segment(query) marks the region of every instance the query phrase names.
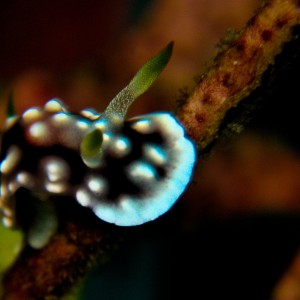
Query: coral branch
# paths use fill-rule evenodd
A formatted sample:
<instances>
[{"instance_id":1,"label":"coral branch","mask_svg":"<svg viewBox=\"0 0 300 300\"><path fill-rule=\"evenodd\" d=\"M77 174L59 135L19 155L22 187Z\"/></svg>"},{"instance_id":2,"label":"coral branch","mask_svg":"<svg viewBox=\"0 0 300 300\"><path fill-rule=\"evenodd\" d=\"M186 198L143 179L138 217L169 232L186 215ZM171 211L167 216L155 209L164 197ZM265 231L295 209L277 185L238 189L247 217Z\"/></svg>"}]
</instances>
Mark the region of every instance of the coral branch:
<instances>
[{"instance_id":1,"label":"coral branch","mask_svg":"<svg viewBox=\"0 0 300 300\"><path fill-rule=\"evenodd\" d=\"M28 300L45 299L61 299L62 295L69 290L72 285L76 283L86 273L89 268L97 262L105 260L109 254L113 253L113 247L119 239L112 233L111 228L116 228L98 220L91 211L77 207L69 207L67 212L63 211L64 220L61 220L61 226L59 231L46 247L40 250L35 250L29 247L25 247L17 260L11 268L5 275L3 284L5 289L4 294L1 299L10 300L15 300L24 299Z\"/></svg>"},{"instance_id":2,"label":"coral branch","mask_svg":"<svg viewBox=\"0 0 300 300\"><path fill-rule=\"evenodd\" d=\"M292 39L292 28L300 22L300 5L299 1L293 0L273 0L264 4L253 18L249 21L247 25L219 54L215 60L214 64L200 80L193 93L186 101L182 101L178 110L177 115L192 139L195 140L200 150L204 149L212 141L216 138L220 126L227 112L257 88L261 82L262 76L269 66L274 63L275 56L279 54L285 43Z\"/></svg>"}]
</instances>

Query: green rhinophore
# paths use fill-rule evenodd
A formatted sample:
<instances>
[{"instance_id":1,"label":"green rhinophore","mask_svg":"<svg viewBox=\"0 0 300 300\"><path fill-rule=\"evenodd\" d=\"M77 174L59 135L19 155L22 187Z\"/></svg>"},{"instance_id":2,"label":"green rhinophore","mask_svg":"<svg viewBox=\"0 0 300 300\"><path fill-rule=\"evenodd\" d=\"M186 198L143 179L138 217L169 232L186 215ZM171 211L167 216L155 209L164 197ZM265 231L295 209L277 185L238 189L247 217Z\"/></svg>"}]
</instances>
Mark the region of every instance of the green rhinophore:
<instances>
[{"instance_id":1,"label":"green rhinophore","mask_svg":"<svg viewBox=\"0 0 300 300\"><path fill-rule=\"evenodd\" d=\"M85 136L82 141L80 146L80 150L83 157L87 159L91 159L99 154L102 145L103 139L103 135L100 129L94 129L94 130L85 135Z\"/></svg>"},{"instance_id":2,"label":"green rhinophore","mask_svg":"<svg viewBox=\"0 0 300 300\"><path fill-rule=\"evenodd\" d=\"M127 86L118 93L110 103L106 109L102 117L108 119L112 119L117 118L122 120L124 119L128 109L134 100L146 91L147 91L163 70L169 61L172 53L173 46L173 42L170 42L164 49L151 59L143 65L130 82Z\"/></svg>"}]
</instances>

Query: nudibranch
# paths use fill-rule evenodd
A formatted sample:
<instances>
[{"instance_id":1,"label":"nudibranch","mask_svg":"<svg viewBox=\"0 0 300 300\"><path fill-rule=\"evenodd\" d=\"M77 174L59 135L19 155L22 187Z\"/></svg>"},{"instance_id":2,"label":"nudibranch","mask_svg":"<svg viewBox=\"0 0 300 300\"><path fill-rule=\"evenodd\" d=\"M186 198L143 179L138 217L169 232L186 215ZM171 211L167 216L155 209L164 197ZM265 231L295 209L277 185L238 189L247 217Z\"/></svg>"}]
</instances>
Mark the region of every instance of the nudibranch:
<instances>
[{"instance_id":1,"label":"nudibranch","mask_svg":"<svg viewBox=\"0 0 300 300\"><path fill-rule=\"evenodd\" d=\"M27 234L27 241L33 248L41 248L46 244L58 226L54 208L48 203L51 196L69 196L81 206L88 208L101 220L121 226L135 226L156 219L170 209L185 189L191 178L196 156L195 146L186 136L184 129L172 114L167 112L152 113L125 120L126 112L133 101L150 87L169 61L172 50L172 42L165 49L151 59L139 70L131 81L109 104L104 113L98 113L92 109L86 109L78 113L69 112L63 103L57 99L50 100L41 108L36 107L27 109L20 117L15 115L10 102L6 126L2 136L0 160L1 182L0 206L3 214L3 223L8 227L18 226L18 219L16 215L16 194L21 188L26 190L43 204L42 216L37 216Z\"/></svg>"}]
</instances>

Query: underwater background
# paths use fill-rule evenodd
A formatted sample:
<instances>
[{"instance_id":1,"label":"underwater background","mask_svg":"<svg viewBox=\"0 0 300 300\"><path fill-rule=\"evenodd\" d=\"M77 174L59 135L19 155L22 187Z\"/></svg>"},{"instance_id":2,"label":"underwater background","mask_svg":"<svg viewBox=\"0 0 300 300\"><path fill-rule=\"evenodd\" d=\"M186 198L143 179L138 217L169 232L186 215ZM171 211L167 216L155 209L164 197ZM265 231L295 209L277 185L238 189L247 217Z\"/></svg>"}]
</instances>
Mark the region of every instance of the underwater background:
<instances>
[{"instance_id":1,"label":"underwater background","mask_svg":"<svg viewBox=\"0 0 300 300\"><path fill-rule=\"evenodd\" d=\"M262 108L243 133L218 148L209 160L200 160L194 179L184 195L171 211L157 221L135 230L131 237L125 241L106 263L94 268L85 281L78 299L142 300L183 298L215 299L219 298L242 299L279 299L284 290L299 292L300 280L299 238L300 226L300 163L298 131L297 90L297 75L294 80L287 83L290 89L278 90L271 107ZM44 0L12 1L5 0L0 5L0 124L4 125L7 99L12 90L18 113L32 106L41 106L52 97L59 97L74 111L88 107L102 111L117 92L123 87L142 64L171 40L175 42L174 53L168 66L155 85L130 109L130 116L154 111L174 110L176 101L188 89L192 88L197 78L217 53L220 40L230 36L231 28L240 29L253 14L260 1L256 0L164 0L160 1L114 0L107 2L91 0L82 1L76 0L48 1ZM21 234L0 227L0 272L9 266L20 246ZM288 105L282 106L281 100L290 101ZM300 69L295 65L292 70Z\"/></svg>"}]
</instances>

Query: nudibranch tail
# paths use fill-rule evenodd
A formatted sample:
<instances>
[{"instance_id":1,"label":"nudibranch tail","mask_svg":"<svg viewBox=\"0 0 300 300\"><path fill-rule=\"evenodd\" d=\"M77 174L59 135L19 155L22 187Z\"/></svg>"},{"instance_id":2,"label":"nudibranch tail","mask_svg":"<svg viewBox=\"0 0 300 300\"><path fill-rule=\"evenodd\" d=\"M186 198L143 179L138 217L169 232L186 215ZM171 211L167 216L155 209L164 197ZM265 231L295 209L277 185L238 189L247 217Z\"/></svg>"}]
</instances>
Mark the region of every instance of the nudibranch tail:
<instances>
[{"instance_id":1,"label":"nudibranch tail","mask_svg":"<svg viewBox=\"0 0 300 300\"><path fill-rule=\"evenodd\" d=\"M129 107L135 99L148 90L163 70L169 61L172 54L173 46L174 42L170 42L164 49L151 59L143 65L130 82L130 83L115 96L109 104L102 116L103 118L112 119L118 119L123 121L126 115L127 111Z\"/></svg>"}]
</instances>

